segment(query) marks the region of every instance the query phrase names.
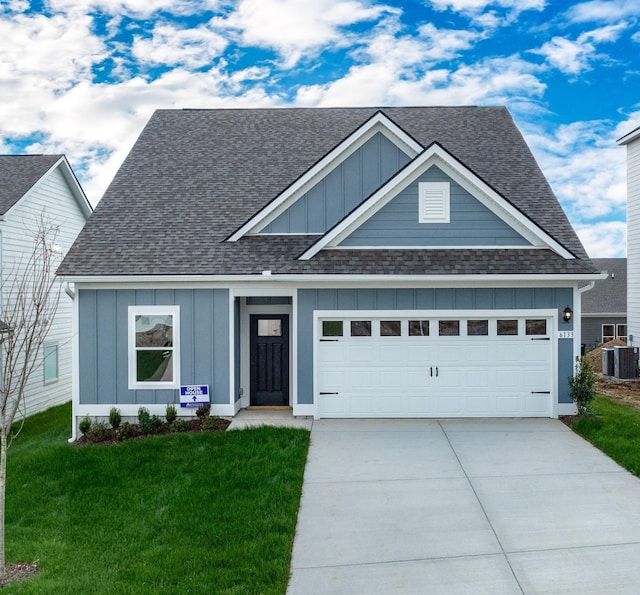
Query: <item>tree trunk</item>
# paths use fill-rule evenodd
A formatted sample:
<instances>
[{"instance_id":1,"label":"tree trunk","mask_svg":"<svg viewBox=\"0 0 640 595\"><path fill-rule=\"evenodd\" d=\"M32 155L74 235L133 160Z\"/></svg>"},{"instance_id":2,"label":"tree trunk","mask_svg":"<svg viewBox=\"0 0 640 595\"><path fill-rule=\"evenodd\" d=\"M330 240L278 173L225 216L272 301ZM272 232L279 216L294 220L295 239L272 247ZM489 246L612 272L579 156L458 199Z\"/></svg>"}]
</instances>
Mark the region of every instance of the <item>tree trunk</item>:
<instances>
[{"instance_id":1,"label":"tree trunk","mask_svg":"<svg viewBox=\"0 0 640 595\"><path fill-rule=\"evenodd\" d=\"M1 420L2 426L0 429L0 577L5 576L5 503L6 481L7 449L7 438L4 421Z\"/></svg>"}]
</instances>

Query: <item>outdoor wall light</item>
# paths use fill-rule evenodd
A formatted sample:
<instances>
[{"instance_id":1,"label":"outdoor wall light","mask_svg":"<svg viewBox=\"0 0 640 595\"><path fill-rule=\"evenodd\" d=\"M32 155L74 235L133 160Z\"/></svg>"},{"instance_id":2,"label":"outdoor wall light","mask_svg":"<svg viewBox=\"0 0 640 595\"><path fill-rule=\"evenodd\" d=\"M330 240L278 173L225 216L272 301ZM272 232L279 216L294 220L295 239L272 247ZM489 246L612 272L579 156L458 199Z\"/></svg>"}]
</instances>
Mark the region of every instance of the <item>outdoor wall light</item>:
<instances>
[{"instance_id":1,"label":"outdoor wall light","mask_svg":"<svg viewBox=\"0 0 640 595\"><path fill-rule=\"evenodd\" d=\"M573 315L573 313L572 309L568 306L563 310L562 314L564 322L569 323Z\"/></svg>"}]
</instances>

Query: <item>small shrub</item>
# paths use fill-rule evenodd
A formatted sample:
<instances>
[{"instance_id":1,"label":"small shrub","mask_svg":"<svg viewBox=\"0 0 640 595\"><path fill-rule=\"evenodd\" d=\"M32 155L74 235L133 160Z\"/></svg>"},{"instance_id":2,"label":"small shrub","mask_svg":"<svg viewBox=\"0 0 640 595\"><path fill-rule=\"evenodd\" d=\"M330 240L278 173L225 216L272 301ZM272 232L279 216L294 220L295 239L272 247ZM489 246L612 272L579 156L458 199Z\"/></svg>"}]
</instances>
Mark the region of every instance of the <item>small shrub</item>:
<instances>
[{"instance_id":1,"label":"small shrub","mask_svg":"<svg viewBox=\"0 0 640 595\"><path fill-rule=\"evenodd\" d=\"M91 430L92 422L89 416L85 416L80 422L78 427L80 431L83 435L87 435L90 430Z\"/></svg>"},{"instance_id":2,"label":"small shrub","mask_svg":"<svg viewBox=\"0 0 640 595\"><path fill-rule=\"evenodd\" d=\"M170 426L170 432L184 432L188 431L189 427L189 423L185 420L181 419L175 419Z\"/></svg>"},{"instance_id":3,"label":"small shrub","mask_svg":"<svg viewBox=\"0 0 640 595\"><path fill-rule=\"evenodd\" d=\"M87 437L93 442L100 442L104 441L107 436L108 428L106 422L97 422L91 425L91 429L87 433Z\"/></svg>"},{"instance_id":4,"label":"small shrub","mask_svg":"<svg viewBox=\"0 0 640 595\"><path fill-rule=\"evenodd\" d=\"M597 378L591 363L586 357L576 357L575 374L568 379L571 397L577 407L578 415L584 416L590 414L590 404L596 394Z\"/></svg>"},{"instance_id":5,"label":"small shrub","mask_svg":"<svg viewBox=\"0 0 640 595\"><path fill-rule=\"evenodd\" d=\"M206 404L201 406L196 409L196 414L197 416L201 421L210 416L211 405L210 404Z\"/></svg>"},{"instance_id":6,"label":"small shrub","mask_svg":"<svg viewBox=\"0 0 640 595\"><path fill-rule=\"evenodd\" d=\"M201 427L202 431L217 431L223 429L224 425L223 421L220 417L216 416L212 416L210 417L206 417L202 419L201 423Z\"/></svg>"},{"instance_id":7,"label":"small shrub","mask_svg":"<svg viewBox=\"0 0 640 595\"><path fill-rule=\"evenodd\" d=\"M167 423L171 425L176 419L177 417L177 411L176 406L172 403L168 403L166 406L166 411L165 415Z\"/></svg>"},{"instance_id":8,"label":"small shrub","mask_svg":"<svg viewBox=\"0 0 640 595\"><path fill-rule=\"evenodd\" d=\"M144 407L140 407L138 411L138 424L140 432L144 434L150 433L151 429L151 416L148 409Z\"/></svg>"},{"instance_id":9,"label":"small shrub","mask_svg":"<svg viewBox=\"0 0 640 595\"><path fill-rule=\"evenodd\" d=\"M109 422L112 428L116 429L120 426L121 422L121 414L119 409L115 407L111 407L109 414Z\"/></svg>"},{"instance_id":10,"label":"small shrub","mask_svg":"<svg viewBox=\"0 0 640 595\"><path fill-rule=\"evenodd\" d=\"M119 441L127 440L135 436L135 428L129 422L125 422L117 431L116 436Z\"/></svg>"}]
</instances>

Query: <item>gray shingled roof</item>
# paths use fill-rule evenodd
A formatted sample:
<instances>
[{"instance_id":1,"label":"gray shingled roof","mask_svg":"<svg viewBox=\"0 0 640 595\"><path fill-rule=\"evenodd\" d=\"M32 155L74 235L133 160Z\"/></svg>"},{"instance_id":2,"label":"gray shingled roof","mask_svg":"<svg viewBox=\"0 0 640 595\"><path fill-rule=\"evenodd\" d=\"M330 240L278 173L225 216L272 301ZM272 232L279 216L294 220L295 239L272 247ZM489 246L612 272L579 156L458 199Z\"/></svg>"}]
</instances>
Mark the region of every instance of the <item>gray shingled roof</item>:
<instances>
[{"instance_id":1,"label":"gray shingled roof","mask_svg":"<svg viewBox=\"0 0 640 595\"><path fill-rule=\"evenodd\" d=\"M29 190L55 163L59 161L62 155L0 155L0 214L4 214L22 198Z\"/></svg>"},{"instance_id":2,"label":"gray shingled roof","mask_svg":"<svg viewBox=\"0 0 640 595\"><path fill-rule=\"evenodd\" d=\"M499 107L424 107L416 108L300 108L193 110L159 110L153 115L59 270L66 275L250 274L270 270L274 273L355 273L376 272L437 274L496 273L592 272L587 255L507 110ZM346 250L321 252L308 263L295 260L318 236L279 236L244 238L234 244L224 240L379 110L424 146L437 142L580 259L567 262L549 251L531 250L507 251L382 251Z\"/></svg>"},{"instance_id":3,"label":"gray shingled roof","mask_svg":"<svg viewBox=\"0 0 640 595\"><path fill-rule=\"evenodd\" d=\"M610 276L606 279L596 281L593 289L584 293L582 300L582 310L584 314L626 313L627 309L627 258L607 258L605 259L592 259L593 266L599 271L607 271Z\"/></svg>"}]
</instances>

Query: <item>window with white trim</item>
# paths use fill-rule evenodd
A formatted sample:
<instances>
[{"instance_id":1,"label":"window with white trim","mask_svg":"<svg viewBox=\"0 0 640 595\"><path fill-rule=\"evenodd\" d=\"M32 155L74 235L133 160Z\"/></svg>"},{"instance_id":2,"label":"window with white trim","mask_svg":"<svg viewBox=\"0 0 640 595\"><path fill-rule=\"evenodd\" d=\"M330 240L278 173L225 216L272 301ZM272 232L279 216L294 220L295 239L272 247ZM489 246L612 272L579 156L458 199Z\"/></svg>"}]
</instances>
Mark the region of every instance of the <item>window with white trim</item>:
<instances>
[{"instance_id":1,"label":"window with white trim","mask_svg":"<svg viewBox=\"0 0 640 595\"><path fill-rule=\"evenodd\" d=\"M130 306L128 314L129 366L129 389L157 389L178 388L180 384L179 317L179 306Z\"/></svg>"},{"instance_id":2,"label":"window with white trim","mask_svg":"<svg viewBox=\"0 0 640 595\"><path fill-rule=\"evenodd\" d=\"M419 204L419 223L450 223L450 186L449 182L421 182L418 184Z\"/></svg>"},{"instance_id":3,"label":"window with white trim","mask_svg":"<svg viewBox=\"0 0 640 595\"><path fill-rule=\"evenodd\" d=\"M616 327L616 332L617 338L627 342L627 325L625 324L617 324Z\"/></svg>"},{"instance_id":4,"label":"window with white trim","mask_svg":"<svg viewBox=\"0 0 640 595\"><path fill-rule=\"evenodd\" d=\"M46 384L58 381L58 344L45 344L43 347L43 360L44 382Z\"/></svg>"}]
</instances>

